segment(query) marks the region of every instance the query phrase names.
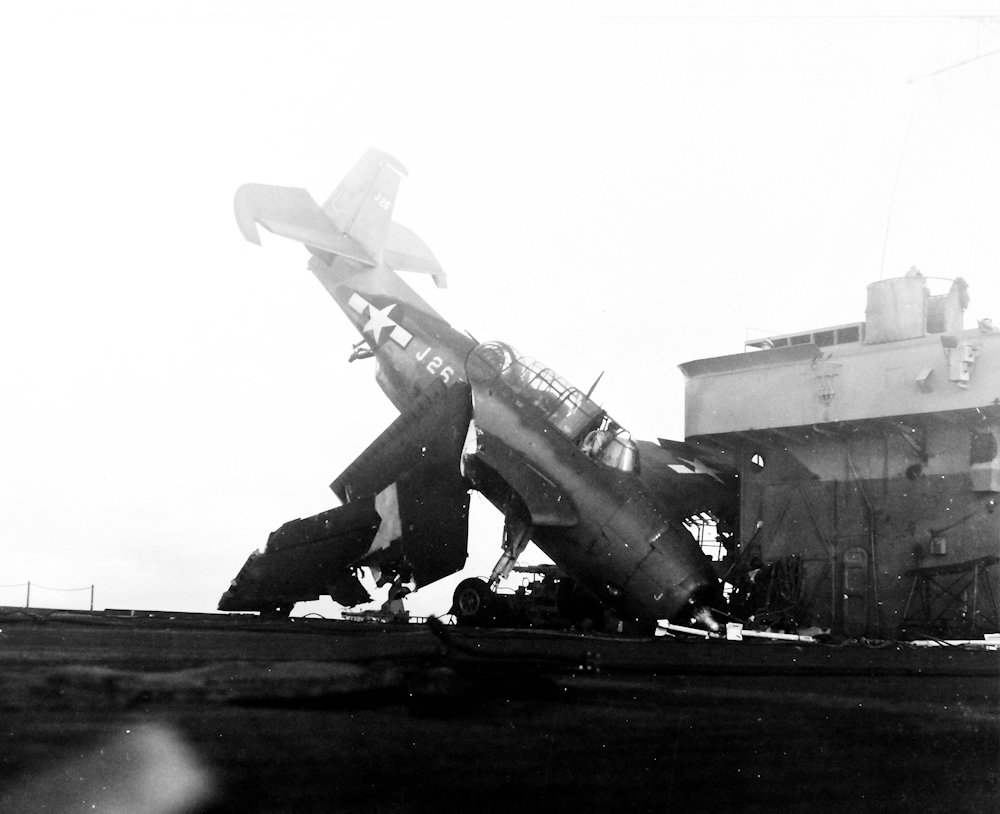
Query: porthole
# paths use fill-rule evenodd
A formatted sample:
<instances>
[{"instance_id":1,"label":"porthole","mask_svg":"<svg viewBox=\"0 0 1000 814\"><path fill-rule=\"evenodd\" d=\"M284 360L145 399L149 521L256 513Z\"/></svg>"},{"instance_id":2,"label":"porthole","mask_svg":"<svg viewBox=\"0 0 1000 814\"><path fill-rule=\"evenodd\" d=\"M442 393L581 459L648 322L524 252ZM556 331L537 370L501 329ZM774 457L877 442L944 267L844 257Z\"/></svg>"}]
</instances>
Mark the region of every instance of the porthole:
<instances>
[{"instance_id":1,"label":"porthole","mask_svg":"<svg viewBox=\"0 0 1000 814\"><path fill-rule=\"evenodd\" d=\"M765 466L765 459L762 453L758 452L754 452L750 458L749 465L750 471L755 474L761 472Z\"/></svg>"}]
</instances>

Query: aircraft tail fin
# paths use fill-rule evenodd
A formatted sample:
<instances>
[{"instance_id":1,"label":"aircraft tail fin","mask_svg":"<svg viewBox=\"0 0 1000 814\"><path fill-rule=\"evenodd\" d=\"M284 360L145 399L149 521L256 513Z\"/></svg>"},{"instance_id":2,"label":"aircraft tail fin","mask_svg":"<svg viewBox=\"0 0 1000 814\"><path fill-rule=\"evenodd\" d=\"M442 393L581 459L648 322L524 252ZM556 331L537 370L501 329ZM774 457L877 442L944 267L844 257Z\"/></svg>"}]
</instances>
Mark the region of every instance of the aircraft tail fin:
<instances>
[{"instance_id":1,"label":"aircraft tail fin","mask_svg":"<svg viewBox=\"0 0 1000 814\"><path fill-rule=\"evenodd\" d=\"M313 254L339 256L372 267L383 265L396 270L429 273L439 288L446 286L446 275L438 262L424 242L411 231L391 220L400 179L407 171L397 160L385 153L372 149L363 156L321 207L305 189L246 183L237 190L234 205L237 222L243 236L252 243L261 244L257 224L273 233L302 242Z\"/></svg>"}]
</instances>

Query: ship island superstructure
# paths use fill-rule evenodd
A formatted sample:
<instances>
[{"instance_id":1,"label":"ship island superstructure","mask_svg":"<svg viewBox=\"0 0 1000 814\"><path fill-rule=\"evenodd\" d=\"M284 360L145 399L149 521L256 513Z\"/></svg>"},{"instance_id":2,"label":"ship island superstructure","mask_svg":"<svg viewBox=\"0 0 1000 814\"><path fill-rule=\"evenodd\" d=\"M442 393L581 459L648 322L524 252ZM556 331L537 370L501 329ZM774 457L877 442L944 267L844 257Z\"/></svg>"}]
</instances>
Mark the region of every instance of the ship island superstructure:
<instances>
[{"instance_id":1,"label":"ship island superstructure","mask_svg":"<svg viewBox=\"0 0 1000 814\"><path fill-rule=\"evenodd\" d=\"M918 630L943 637L997 631L996 567L1000 545L1000 332L985 318L969 329L964 326L969 287L960 277L949 282L944 292L931 294L933 280L913 269L904 276L869 284L865 321L751 340L743 353L688 362L680 366L685 378L685 440L706 459L737 474L739 515L726 535L728 554L719 565L720 575L735 588L729 604L734 615L771 625L828 627L845 635L890 638Z\"/></svg>"}]
</instances>

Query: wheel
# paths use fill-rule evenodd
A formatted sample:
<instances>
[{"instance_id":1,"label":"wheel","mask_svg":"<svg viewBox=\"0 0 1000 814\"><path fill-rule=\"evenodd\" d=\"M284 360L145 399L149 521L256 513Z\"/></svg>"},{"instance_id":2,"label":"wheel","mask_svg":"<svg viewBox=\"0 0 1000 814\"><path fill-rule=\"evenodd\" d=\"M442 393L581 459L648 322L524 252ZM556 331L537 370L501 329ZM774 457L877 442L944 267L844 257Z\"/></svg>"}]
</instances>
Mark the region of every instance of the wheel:
<instances>
[{"instance_id":1,"label":"wheel","mask_svg":"<svg viewBox=\"0 0 1000 814\"><path fill-rule=\"evenodd\" d=\"M453 604L450 612L455 615L457 624L481 624L489 620L490 614L488 609L491 603L492 592L483 580L476 578L467 578L458 585L453 596Z\"/></svg>"}]
</instances>

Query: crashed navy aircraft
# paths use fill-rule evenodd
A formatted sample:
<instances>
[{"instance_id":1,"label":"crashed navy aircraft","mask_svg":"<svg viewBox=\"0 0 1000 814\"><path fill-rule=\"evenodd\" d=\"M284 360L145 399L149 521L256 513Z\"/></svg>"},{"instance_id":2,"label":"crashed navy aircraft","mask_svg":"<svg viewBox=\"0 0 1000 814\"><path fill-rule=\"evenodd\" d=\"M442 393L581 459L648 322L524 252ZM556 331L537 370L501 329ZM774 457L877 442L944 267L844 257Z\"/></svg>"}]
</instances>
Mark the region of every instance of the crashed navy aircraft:
<instances>
[{"instance_id":1,"label":"crashed navy aircraft","mask_svg":"<svg viewBox=\"0 0 1000 814\"><path fill-rule=\"evenodd\" d=\"M264 550L252 554L218 604L221 610L286 615L295 603L327 595L347 608L372 599L357 577L361 568L369 568L380 585L391 584L390 597L411 585L417 589L461 570L466 562L470 489L479 490L505 517L502 552L490 580L465 579L456 590L454 613L472 621L484 615L497 582L509 573L528 542L533 541L583 592L622 619L692 621L716 630L711 610L721 603L719 579L682 519L731 499L731 489L718 489L717 474L675 474L676 454L653 443L636 441L584 392L504 342L479 342L456 330L398 276L396 271L425 272L443 287L446 276L431 252L415 234L391 220L403 166L389 155L371 149L321 207L304 189L248 184L236 191L235 208L239 228L248 242L261 243L257 226L303 243L310 253L308 266L362 336L350 358L376 358L376 381L401 414L330 486L342 505L313 517L289 521L271 535Z\"/></svg>"}]
</instances>

